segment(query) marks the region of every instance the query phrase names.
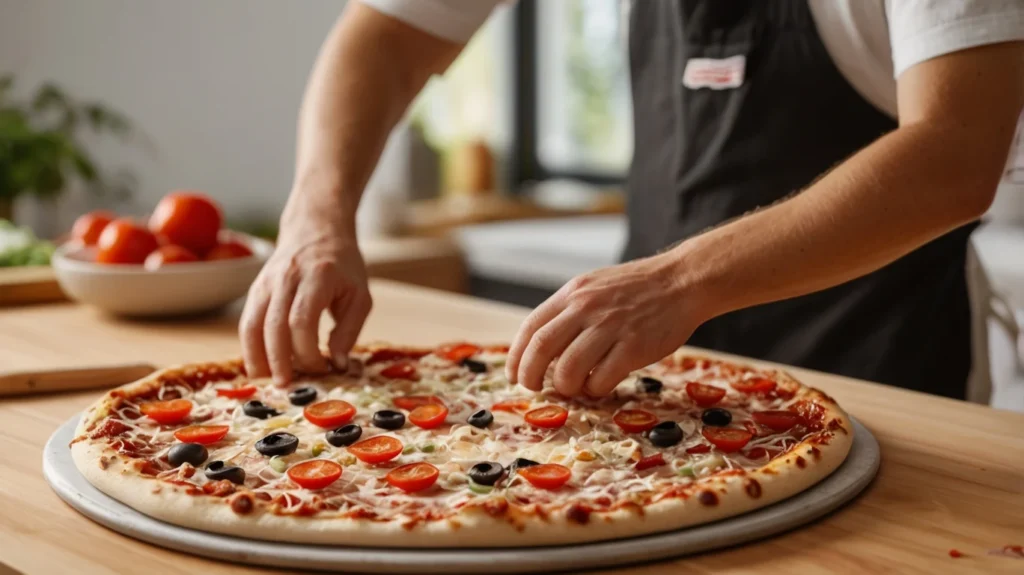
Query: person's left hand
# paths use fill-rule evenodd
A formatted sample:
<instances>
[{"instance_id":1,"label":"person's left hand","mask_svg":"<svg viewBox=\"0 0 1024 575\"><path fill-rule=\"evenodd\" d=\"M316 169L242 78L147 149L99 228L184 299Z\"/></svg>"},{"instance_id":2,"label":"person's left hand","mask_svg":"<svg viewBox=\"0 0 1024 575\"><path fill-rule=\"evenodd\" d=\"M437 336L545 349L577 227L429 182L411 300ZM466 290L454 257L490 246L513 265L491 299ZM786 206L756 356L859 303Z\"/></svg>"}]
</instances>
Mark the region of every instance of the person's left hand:
<instances>
[{"instance_id":1,"label":"person's left hand","mask_svg":"<svg viewBox=\"0 0 1024 575\"><path fill-rule=\"evenodd\" d=\"M680 271L680 262L669 252L660 255L594 271L574 278L530 314L521 326L508 355L506 371L509 380L535 391L541 390L548 366L557 359L553 375L554 388L561 394L572 397L582 394L598 397L609 394L631 371L658 361L678 349L707 317L701 311L706 309Z\"/></svg>"}]
</instances>

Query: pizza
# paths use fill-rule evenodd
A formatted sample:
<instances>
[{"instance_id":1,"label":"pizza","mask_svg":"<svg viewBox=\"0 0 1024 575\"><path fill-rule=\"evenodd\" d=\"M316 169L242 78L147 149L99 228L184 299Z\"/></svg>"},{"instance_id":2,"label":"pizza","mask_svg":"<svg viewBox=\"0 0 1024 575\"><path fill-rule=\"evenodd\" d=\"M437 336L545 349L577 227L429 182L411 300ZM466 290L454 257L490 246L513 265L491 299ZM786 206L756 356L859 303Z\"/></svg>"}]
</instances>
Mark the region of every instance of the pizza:
<instances>
[{"instance_id":1,"label":"pizza","mask_svg":"<svg viewBox=\"0 0 1024 575\"><path fill-rule=\"evenodd\" d=\"M633 373L606 398L564 398L547 382L540 393L509 383L503 372L508 348L456 342L429 350L378 344L355 348L346 371L299 376L288 386L246 376L241 360L171 367L106 393L84 413L70 448L77 468L98 489L144 514L188 528L265 540L386 547L506 547L565 544L636 536L702 524L758 509L807 489L836 469L848 454L854 433L849 418L832 398L779 370L681 351Z\"/></svg>"}]
</instances>

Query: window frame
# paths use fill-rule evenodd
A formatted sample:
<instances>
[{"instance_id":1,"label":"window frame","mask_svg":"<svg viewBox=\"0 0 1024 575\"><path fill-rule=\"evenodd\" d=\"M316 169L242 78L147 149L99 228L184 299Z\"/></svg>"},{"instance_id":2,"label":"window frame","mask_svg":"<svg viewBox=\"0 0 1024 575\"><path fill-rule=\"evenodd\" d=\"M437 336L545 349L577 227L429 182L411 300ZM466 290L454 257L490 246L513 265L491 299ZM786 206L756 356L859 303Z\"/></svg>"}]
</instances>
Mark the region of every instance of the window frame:
<instances>
[{"instance_id":1,"label":"window frame","mask_svg":"<svg viewBox=\"0 0 1024 575\"><path fill-rule=\"evenodd\" d=\"M566 170L546 168L541 162L538 153L538 141L537 42L537 0L518 0L514 8L512 42L512 134L508 166L509 188L517 192L528 188L530 184L553 179L572 179L599 186L620 186L625 183L628 173L614 175L604 172L575 169Z\"/></svg>"}]
</instances>

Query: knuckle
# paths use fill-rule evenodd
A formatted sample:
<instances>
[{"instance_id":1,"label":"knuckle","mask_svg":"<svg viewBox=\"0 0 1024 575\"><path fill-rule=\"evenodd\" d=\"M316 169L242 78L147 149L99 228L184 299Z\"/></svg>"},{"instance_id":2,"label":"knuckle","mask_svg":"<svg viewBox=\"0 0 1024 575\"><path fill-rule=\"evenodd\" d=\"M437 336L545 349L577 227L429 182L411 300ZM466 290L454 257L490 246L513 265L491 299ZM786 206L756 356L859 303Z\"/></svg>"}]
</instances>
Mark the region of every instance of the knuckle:
<instances>
[{"instance_id":1,"label":"knuckle","mask_svg":"<svg viewBox=\"0 0 1024 575\"><path fill-rule=\"evenodd\" d=\"M588 279L586 275L579 275L571 279L566 285L567 291L571 293L576 292L584 288L588 283Z\"/></svg>"},{"instance_id":2,"label":"knuckle","mask_svg":"<svg viewBox=\"0 0 1024 575\"><path fill-rule=\"evenodd\" d=\"M275 332L286 325L287 321L283 314L273 313L267 315L264 324L264 331Z\"/></svg>"},{"instance_id":3,"label":"knuckle","mask_svg":"<svg viewBox=\"0 0 1024 575\"><path fill-rule=\"evenodd\" d=\"M296 331L304 329L310 324L310 315L302 310L298 312L294 312L288 316L288 327Z\"/></svg>"},{"instance_id":4,"label":"knuckle","mask_svg":"<svg viewBox=\"0 0 1024 575\"><path fill-rule=\"evenodd\" d=\"M538 351L547 351L554 345L554 334L550 328L543 328L537 331L536 331L532 339L532 347Z\"/></svg>"},{"instance_id":5,"label":"knuckle","mask_svg":"<svg viewBox=\"0 0 1024 575\"><path fill-rule=\"evenodd\" d=\"M279 286L297 283L301 277L301 265L296 261L291 259L284 267L278 275L279 280L277 282Z\"/></svg>"}]
</instances>

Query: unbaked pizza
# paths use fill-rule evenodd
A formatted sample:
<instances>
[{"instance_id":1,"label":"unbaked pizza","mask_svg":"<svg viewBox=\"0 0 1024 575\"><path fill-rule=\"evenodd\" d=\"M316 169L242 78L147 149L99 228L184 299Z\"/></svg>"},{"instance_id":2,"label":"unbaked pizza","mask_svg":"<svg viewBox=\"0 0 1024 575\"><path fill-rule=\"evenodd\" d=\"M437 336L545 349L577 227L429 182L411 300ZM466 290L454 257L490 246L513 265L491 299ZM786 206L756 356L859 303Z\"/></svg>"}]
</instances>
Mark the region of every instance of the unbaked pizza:
<instances>
[{"instance_id":1,"label":"unbaked pizza","mask_svg":"<svg viewBox=\"0 0 1024 575\"><path fill-rule=\"evenodd\" d=\"M539 394L508 382L503 370L508 348L459 343L430 350L373 345L354 349L347 371L297 377L291 385L277 386L268 379L248 379L240 361L186 365L161 371L107 393L85 412L71 447L76 465L89 482L110 496L157 519L191 528L266 540L387 547L458 547L547 545L620 538L692 526L757 509L807 489L836 469L848 454L854 430L835 400L780 371L680 352L634 373L604 399L566 399L548 383Z\"/></svg>"}]
</instances>

